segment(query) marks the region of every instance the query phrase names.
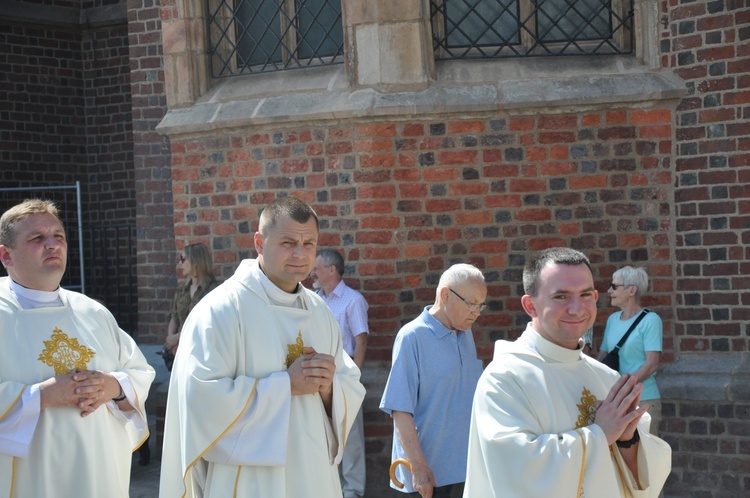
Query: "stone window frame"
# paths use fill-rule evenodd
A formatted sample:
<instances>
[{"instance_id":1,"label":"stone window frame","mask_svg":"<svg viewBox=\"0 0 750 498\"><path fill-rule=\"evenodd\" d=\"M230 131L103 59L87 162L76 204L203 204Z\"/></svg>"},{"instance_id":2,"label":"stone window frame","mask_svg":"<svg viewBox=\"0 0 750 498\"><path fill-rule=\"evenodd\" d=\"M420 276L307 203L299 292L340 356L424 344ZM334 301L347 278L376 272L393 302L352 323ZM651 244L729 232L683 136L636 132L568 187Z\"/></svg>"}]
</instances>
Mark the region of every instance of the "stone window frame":
<instances>
[{"instance_id":1,"label":"stone window frame","mask_svg":"<svg viewBox=\"0 0 750 498\"><path fill-rule=\"evenodd\" d=\"M358 119L470 112L495 114L499 111L518 110L522 112L543 108L559 108L636 103L677 98L685 93L685 85L671 70L660 68L659 43L659 12L656 0L634 0L636 47L635 56L555 57L436 61L432 45L428 0L342 0L345 64L217 79L210 78L206 49L204 0L176 0L176 14L162 16L165 75L168 112L156 130L169 136L259 125L330 121L353 118Z\"/></svg>"}]
</instances>

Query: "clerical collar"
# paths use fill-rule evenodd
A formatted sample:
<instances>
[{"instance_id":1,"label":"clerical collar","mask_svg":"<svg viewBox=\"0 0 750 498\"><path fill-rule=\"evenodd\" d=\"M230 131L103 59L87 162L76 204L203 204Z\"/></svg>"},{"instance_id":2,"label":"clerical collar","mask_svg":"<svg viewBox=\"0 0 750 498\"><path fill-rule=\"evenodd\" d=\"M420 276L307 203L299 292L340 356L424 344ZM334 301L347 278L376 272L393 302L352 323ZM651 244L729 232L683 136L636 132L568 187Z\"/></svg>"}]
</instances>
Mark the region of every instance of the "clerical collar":
<instances>
[{"instance_id":1,"label":"clerical collar","mask_svg":"<svg viewBox=\"0 0 750 498\"><path fill-rule=\"evenodd\" d=\"M59 307L64 306L59 295L60 287L53 291L44 291L27 288L16 282L11 278L10 281L10 291L16 298L23 309L33 309L51 307Z\"/></svg>"},{"instance_id":2,"label":"clerical collar","mask_svg":"<svg viewBox=\"0 0 750 498\"><path fill-rule=\"evenodd\" d=\"M573 350L555 344L540 335L529 323L526 329L518 340L519 343L534 351L546 359L547 361L565 363L577 361L581 358L581 348Z\"/></svg>"},{"instance_id":3,"label":"clerical collar","mask_svg":"<svg viewBox=\"0 0 750 498\"><path fill-rule=\"evenodd\" d=\"M299 283L293 293L289 293L281 289L272 282L266 275L258 262L256 276L260 282L269 300L275 305L305 309L304 302L302 298L301 286Z\"/></svg>"}]
</instances>

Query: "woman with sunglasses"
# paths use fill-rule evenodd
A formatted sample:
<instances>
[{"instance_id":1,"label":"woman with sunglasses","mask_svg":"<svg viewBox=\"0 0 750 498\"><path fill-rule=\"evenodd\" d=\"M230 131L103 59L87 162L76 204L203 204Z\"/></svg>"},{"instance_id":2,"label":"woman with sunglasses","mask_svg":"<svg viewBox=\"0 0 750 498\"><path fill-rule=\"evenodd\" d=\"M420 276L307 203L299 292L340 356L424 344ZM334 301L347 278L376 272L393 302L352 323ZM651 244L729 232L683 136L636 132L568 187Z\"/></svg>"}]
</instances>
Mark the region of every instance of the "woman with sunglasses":
<instances>
[{"instance_id":1,"label":"woman with sunglasses","mask_svg":"<svg viewBox=\"0 0 750 498\"><path fill-rule=\"evenodd\" d=\"M208 248L202 243L186 245L178 258L177 266L184 276L188 277L186 281L177 288L174 299L164 348L175 354L178 346L181 329L189 313L202 298L219 285L213 273L211 258Z\"/></svg>"},{"instance_id":2,"label":"woman with sunglasses","mask_svg":"<svg viewBox=\"0 0 750 498\"><path fill-rule=\"evenodd\" d=\"M619 370L620 374L631 373L644 385L640 402L650 404L648 411L652 418L651 433L657 435L661 418L661 406L660 395L654 375L658 369L662 352L662 321L656 313L646 310L646 313L633 329L619 351ZM641 299L648 288L648 275L644 269L626 266L614 272L608 293L612 305L621 309L608 317L598 358L601 361L618 343L645 309L641 305Z\"/></svg>"}]
</instances>

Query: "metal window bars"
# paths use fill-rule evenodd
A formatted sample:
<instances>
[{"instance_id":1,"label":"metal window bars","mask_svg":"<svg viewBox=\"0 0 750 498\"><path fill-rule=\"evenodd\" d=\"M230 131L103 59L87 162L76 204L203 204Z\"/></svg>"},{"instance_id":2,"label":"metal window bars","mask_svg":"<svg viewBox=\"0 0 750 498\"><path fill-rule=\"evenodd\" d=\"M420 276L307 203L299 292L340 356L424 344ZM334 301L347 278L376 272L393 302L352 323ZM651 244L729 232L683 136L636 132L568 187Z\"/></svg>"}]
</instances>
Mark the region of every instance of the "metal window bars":
<instances>
[{"instance_id":1,"label":"metal window bars","mask_svg":"<svg viewBox=\"0 0 750 498\"><path fill-rule=\"evenodd\" d=\"M433 35L433 47L437 59L486 58L576 55L600 55L633 54L634 25L633 0L430 0L430 10Z\"/></svg>"},{"instance_id":2,"label":"metal window bars","mask_svg":"<svg viewBox=\"0 0 750 498\"><path fill-rule=\"evenodd\" d=\"M341 0L207 0L209 48L212 77L219 77L282 70L339 63L343 63L343 31L341 19Z\"/></svg>"}]
</instances>

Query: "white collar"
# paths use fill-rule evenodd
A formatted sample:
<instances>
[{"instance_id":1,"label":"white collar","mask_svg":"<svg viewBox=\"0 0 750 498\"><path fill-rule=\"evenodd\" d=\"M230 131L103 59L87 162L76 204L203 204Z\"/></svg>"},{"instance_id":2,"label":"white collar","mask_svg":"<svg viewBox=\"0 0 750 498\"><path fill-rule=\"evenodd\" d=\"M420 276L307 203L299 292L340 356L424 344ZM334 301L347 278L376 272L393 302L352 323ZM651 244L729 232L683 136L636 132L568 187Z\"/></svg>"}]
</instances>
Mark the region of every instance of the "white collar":
<instances>
[{"instance_id":1,"label":"white collar","mask_svg":"<svg viewBox=\"0 0 750 498\"><path fill-rule=\"evenodd\" d=\"M53 291L45 291L27 288L17 283L11 277L10 282L10 291L16 298L23 309L33 309L51 307L62 307L63 303L60 297L60 287Z\"/></svg>"},{"instance_id":2,"label":"white collar","mask_svg":"<svg viewBox=\"0 0 750 498\"><path fill-rule=\"evenodd\" d=\"M272 282L265 274L261 268L259 262L251 268L251 271L261 284L270 302L275 305L305 309L304 300L302 297L302 286L298 284L297 289L292 294L281 289Z\"/></svg>"}]
</instances>

